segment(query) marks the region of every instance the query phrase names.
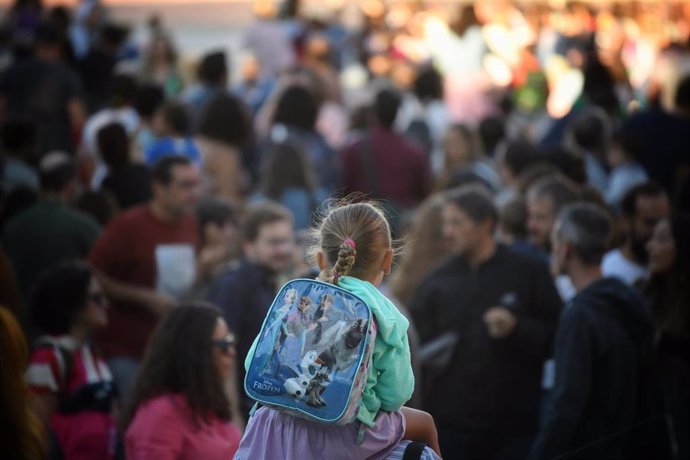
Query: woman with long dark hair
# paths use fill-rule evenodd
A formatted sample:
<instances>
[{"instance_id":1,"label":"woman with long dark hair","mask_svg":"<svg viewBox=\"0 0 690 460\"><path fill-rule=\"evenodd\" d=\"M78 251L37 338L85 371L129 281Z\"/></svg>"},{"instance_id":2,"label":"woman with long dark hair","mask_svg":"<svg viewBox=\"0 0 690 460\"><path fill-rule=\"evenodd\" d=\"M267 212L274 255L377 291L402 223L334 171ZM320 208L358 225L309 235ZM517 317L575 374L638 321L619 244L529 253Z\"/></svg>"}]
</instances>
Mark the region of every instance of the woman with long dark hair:
<instances>
[{"instance_id":1,"label":"woman with long dark hair","mask_svg":"<svg viewBox=\"0 0 690 460\"><path fill-rule=\"evenodd\" d=\"M231 406L223 385L232 375L236 360L235 339L218 309L207 304L197 303L178 307L165 318L152 337L137 379L132 406L125 417L126 435L125 439L127 458L131 460L155 459L160 460L185 459L225 460L233 457L241 437L240 431L231 420Z\"/></svg>"},{"instance_id":2,"label":"woman with long dark hair","mask_svg":"<svg viewBox=\"0 0 690 460\"><path fill-rule=\"evenodd\" d=\"M650 258L650 267L651 276L646 288L646 294L654 314L657 339L660 353L676 355L690 365L690 216L683 214L677 214L668 219L664 219L658 223L647 246Z\"/></svg>"}]
</instances>

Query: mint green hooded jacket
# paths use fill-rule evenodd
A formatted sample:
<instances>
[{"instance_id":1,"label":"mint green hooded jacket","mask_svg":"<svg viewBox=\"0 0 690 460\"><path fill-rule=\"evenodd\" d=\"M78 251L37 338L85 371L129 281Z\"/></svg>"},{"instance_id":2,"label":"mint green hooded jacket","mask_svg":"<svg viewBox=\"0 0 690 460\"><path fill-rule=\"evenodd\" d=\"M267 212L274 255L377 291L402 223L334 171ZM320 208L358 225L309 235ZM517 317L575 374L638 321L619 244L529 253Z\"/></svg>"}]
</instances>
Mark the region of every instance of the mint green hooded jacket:
<instances>
[{"instance_id":1,"label":"mint green hooded jacket","mask_svg":"<svg viewBox=\"0 0 690 460\"><path fill-rule=\"evenodd\" d=\"M357 419L362 423L370 427L375 427L375 418L380 410L389 411L399 410L412 396L415 383L411 362L410 350L407 333L409 322L391 301L387 298L371 283L347 276L339 278L339 286L362 299L370 308L376 320L377 332L369 373L365 386ZM245 360L245 369L248 369L259 337L256 338Z\"/></svg>"},{"instance_id":2,"label":"mint green hooded jacket","mask_svg":"<svg viewBox=\"0 0 690 460\"><path fill-rule=\"evenodd\" d=\"M377 323L377 334L368 378L366 383L357 419L364 424L373 427L379 410L390 411L397 411L411 398L415 383L411 362L410 350L407 333L409 322L400 312L395 305L372 284L349 276L343 276L339 281L340 287L358 296L370 307Z\"/></svg>"}]
</instances>

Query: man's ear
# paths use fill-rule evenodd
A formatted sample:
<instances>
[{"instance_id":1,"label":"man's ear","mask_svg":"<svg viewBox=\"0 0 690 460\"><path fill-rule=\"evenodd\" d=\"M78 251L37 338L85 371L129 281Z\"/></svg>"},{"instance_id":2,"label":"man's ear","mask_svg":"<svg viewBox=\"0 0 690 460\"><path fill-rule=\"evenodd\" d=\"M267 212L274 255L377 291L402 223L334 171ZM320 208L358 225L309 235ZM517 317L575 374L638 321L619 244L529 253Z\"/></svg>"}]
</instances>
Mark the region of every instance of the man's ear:
<instances>
[{"instance_id":1,"label":"man's ear","mask_svg":"<svg viewBox=\"0 0 690 460\"><path fill-rule=\"evenodd\" d=\"M321 250L319 250L316 255L317 260L317 264L319 268L320 272L326 270L328 266L328 262L325 253Z\"/></svg>"}]
</instances>

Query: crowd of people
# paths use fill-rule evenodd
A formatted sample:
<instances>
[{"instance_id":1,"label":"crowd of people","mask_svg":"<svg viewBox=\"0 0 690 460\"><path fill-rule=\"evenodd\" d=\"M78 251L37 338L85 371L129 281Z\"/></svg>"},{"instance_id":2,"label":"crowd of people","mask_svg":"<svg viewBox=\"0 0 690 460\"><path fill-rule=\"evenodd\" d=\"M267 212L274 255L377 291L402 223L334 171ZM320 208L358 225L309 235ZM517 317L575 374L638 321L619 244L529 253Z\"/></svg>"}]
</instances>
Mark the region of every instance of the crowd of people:
<instances>
[{"instance_id":1,"label":"crowd of people","mask_svg":"<svg viewBox=\"0 0 690 460\"><path fill-rule=\"evenodd\" d=\"M254 2L255 20L246 27L242 59L215 48L197 59L190 74L163 19L155 16L146 23L147 42L137 44L128 25L116 22L100 0L81 0L74 8L44 5L40 0L15 0L0 25L0 451L10 459L121 459L252 458L278 452L292 459L317 445L305 441L314 436L333 448L321 457L402 458L401 440L427 442L421 458L475 459L626 458L682 459L690 456L690 148L690 5L686 2L521 3L505 1L452 4L371 1L323 9L294 0ZM394 304L411 360L376 358L401 371L399 386L415 390L386 405L385 388L375 386L358 422L371 428L365 445L356 444L357 429L324 433L303 422L260 410L243 394L244 362L281 285L289 279L324 277L355 289L376 285L373 303ZM363 218L328 223L371 200ZM376 253L365 241L387 241ZM284 429L297 439L270 436ZM357 242L357 256L341 245Z\"/></svg>"}]
</instances>

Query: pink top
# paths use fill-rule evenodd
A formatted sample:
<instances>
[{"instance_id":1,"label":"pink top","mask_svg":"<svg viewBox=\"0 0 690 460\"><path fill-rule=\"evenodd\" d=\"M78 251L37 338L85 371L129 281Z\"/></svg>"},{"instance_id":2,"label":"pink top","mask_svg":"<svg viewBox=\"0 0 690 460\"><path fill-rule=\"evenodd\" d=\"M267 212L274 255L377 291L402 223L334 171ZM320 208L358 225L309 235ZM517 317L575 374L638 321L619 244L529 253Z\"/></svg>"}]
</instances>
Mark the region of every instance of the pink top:
<instances>
[{"instance_id":1,"label":"pink top","mask_svg":"<svg viewBox=\"0 0 690 460\"><path fill-rule=\"evenodd\" d=\"M241 434L238 428L233 423L220 420L216 417L212 417L209 423L194 418L184 396L179 394L167 394L148 401L139 408L126 433L126 455L128 460L190 460L194 459L217 460L227 460L233 457L239 445Z\"/></svg>"}]
</instances>

